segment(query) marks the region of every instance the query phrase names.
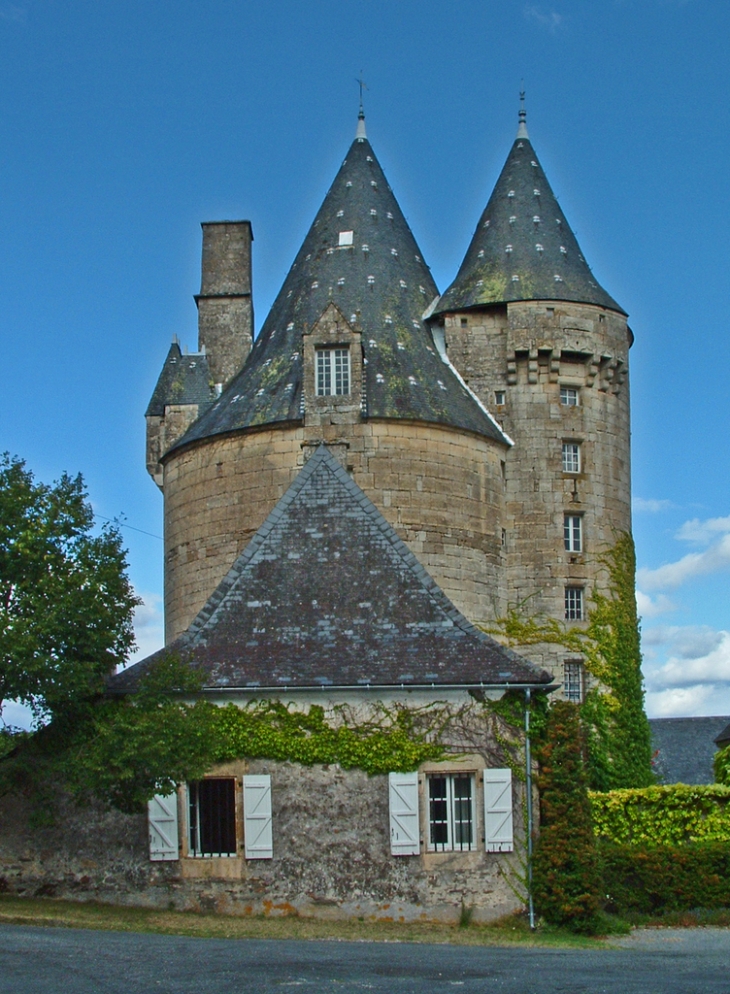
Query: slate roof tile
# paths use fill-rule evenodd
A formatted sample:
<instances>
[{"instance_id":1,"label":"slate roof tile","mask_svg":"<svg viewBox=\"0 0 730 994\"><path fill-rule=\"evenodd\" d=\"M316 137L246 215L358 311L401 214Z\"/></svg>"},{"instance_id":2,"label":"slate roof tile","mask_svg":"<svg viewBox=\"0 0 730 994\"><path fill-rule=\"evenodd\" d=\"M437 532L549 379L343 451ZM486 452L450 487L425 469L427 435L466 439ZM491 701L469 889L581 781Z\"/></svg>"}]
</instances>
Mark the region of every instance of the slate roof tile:
<instances>
[{"instance_id":1,"label":"slate roof tile","mask_svg":"<svg viewBox=\"0 0 730 994\"><path fill-rule=\"evenodd\" d=\"M532 300L560 300L598 305L625 314L617 303L600 285L588 265L566 218L554 194L527 134L526 126L522 125L492 194L482 215L456 278L445 292L433 311L434 315L492 304Z\"/></svg>"},{"instance_id":2,"label":"slate roof tile","mask_svg":"<svg viewBox=\"0 0 730 994\"><path fill-rule=\"evenodd\" d=\"M201 413L209 407L216 397L212 386L207 356L203 354L182 355L178 342L173 342L164 363L145 415L163 417L166 405L175 405L198 404Z\"/></svg>"},{"instance_id":3,"label":"slate roof tile","mask_svg":"<svg viewBox=\"0 0 730 994\"><path fill-rule=\"evenodd\" d=\"M552 676L475 628L453 605L375 507L323 444L317 449L185 633L166 648L111 678L110 691L124 692L133 689L148 667L166 652L176 653L205 672L207 689L337 686L341 687L520 684L548 686Z\"/></svg>"},{"instance_id":4,"label":"slate roof tile","mask_svg":"<svg viewBox=\"0 0 730 994\"><path fill-rule=\"evenodd\" d=\"M334 302L349 321L361 329L365 366L366 417L417 420L463 428L505 442L505 436L438 354L422 315L439 294L429 269L366 136L355 139L301 247L246 362L211 409L194 424L177 446L218 434L276 422L299 421L302 416L302 332L316 323L330 302Z\"/></svg>"}]
</instances>

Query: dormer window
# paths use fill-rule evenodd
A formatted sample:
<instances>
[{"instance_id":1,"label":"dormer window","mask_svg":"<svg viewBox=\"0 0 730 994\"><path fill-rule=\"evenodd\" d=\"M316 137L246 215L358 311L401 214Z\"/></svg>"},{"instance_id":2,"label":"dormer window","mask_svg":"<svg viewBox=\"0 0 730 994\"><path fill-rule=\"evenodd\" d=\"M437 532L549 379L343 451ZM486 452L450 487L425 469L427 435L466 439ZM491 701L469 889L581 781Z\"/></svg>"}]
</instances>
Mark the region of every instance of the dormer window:
<instances>
[{"instance_id":1,"label":"dormer window","mask_svg":"<svg viewBox=\"0 0 730 994\"><path fill-rule=\"evenodd\" d=\"M316 366L317 396L346 395L350 394L350 357L348 348L317 348L316 353Z\"/></svg>"}]
</instances>

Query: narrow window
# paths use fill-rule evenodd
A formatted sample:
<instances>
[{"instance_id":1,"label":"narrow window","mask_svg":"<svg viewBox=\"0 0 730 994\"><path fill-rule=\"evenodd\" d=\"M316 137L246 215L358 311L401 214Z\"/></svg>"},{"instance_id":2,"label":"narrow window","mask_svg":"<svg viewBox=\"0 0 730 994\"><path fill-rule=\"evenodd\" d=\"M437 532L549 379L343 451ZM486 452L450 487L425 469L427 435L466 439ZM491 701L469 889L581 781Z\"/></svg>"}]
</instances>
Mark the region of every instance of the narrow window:
<instances>
[{"instance_id":1,"label":"narrow window","mask_svg":"<svg viewBox=\"0 0 730 994\"><path fill-rule=\"evenodd\" d=\"M575 703L581 703L583 699L584 688L583 685L583 663L579 660L569 660L564 662L564 683L563 690L565 700Z\"/></svg>"},{"instance_id":2,"label":"narrow window","mask_svg":"<svg viewBox=\"0 0 730 994\"><path fill-rule=\"evenodd\" d=\"M345 348L335 348L331 349L316 349L316 356L317 396L346 395L350 393L350 371L349 350Z\"/></svg>"},{"instance_id":3,"label":"narrow window","mask_svg":"<svg viewBox=\"0 0 730 994\"><path fill-rule=\"evenodd\" d=\"M566 442L562 442L562 468L564 473L579 473L581 470L580 443Z\"/></svg>"},{"instance_id":4,"label":"narrow window","mask_svg":"<svg viewBox=\"0 0 730 994\"><path fill-rule=\"evenodd\" d=\"M429 849L439 851L462 851L475 849L474 792L474 776L468 773L434 775L428 776L429 814Z\"/></svg>"},{"instance_id":5,"label":"narrow window","mask_svg":"<svg viewBox=\"0 0 730 994\"><path fill-rule=\"evenodd\" d=\"M193 856L232 856L236 854L235 781L231 778L210 778L199 781L188 784L189 809L189 853Z\"/></svg>"},{"instance_id":6,"label":"narrow window","mask_svg":"<svg viewBox=\"0 0 730 994\"><path fill-rule=\"evenodd\" d=\"M460 326L463 328L468 327L468 319L464 317L463 316L460 320Z\"/></svg>"},{"instance_id":7,"label":"narrow window","mask_svg":"<svg viewBox=\"0 0 730 994\"><path fill-rule=\"evenodd\" d=\"M566 551L577 553L582 552L582 517L579 515L564 514L564 546Z\"/></svg>"},{"instance_id":8,"label":"narrow window","mask_svg":"<svg viewBox=\"0 0 730 994\"><path fill-rule=\"evenodd\" d=\"M564 406L578 406L579 402L579 393L577 388L565 386L560 386L560 403Z\"/></svg>"},{"instance_id":9,"label":"narrow window","mask_svg":"<svg viewBox=\"0 0 730 994\"><path fill-rule=\"evenodd\" d=\"M583 599L583 588L579 587L565 587L565 619L570 621L579 620L583 620L584 616Z\"/></svg>"},{"instance_id":10,"label":"narrow window","mask_svg":"<svg viewBox=\"0 0 730 994\"><path fill-rule=\"evenodd\" d=\"M499 407L500 406L504 406L506 397L505 391L497 390L499 391L495 391L495 405Z\"/></svg>"}]
</instances>

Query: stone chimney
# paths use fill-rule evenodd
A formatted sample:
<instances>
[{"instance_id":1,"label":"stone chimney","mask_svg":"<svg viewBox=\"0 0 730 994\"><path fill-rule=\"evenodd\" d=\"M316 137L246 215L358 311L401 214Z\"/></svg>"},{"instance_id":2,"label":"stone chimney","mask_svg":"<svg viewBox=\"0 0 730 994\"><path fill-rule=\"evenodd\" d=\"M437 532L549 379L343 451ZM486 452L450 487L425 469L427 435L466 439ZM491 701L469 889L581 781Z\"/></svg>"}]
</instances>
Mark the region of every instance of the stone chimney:
<instances>
[{"instance_id":1,"label":"stone chimney","mask_svg":"<svg viewBox=\"0 0 730 994\"><path fill-rule=\"evenodd\" d=\"M207 355L212 382L223 388L241 368L251 349L253 338L253 310L251 280L251 245L253 238L251 222L245 221L203 222L202 276L201 291L195 298L198 309L198 349Z\"/></svg>"}]
</instances>

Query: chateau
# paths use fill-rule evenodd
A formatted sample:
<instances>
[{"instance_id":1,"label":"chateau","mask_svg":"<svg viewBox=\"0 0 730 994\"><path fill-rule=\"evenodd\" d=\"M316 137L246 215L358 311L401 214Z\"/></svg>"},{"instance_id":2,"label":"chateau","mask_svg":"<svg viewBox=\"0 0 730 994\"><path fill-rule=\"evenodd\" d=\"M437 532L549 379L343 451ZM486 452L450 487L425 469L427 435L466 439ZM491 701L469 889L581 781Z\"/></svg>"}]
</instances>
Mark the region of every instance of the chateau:
<instances>
[{"instance_id":1,"label":"chateau","mask_svg":"<svg viewBox=\"0 0 730 994\"><path fill-rule=\"evenodd\" d=\"M172 345L147 412L147 466L164 494L166 641L171 642L187 628L318 445L325 444L457 608L474 623L489 622L522 602L529 612L581 624L591 590L603 582L595 557L631 526L628 354L632 339L625 313L592 275L531 144L522 109L517 136L454 281L441 296L368 140L361 112L354 140L255 341L251 281L251 225L246 221L204 224L198 355L184 355ZM579 700L585 690L582 666L545 647L536 660L549 667L568 698Z\"/></svg>"},{"instance_id":2,"label":"chateau","mask_svg":"<svg viewBox=\"0 0 730 994\"><path fill-rule=\"evenodd\" d=\"M225 707L230 729L246 715L281 717L304 716L297 736L262 748L244 736L205 777L150 800L148 817L67 810L62 839L30 826L20 799L8 817L7 879L10 889L220 912L458 920L462 908L485 920L519 908L532 798L522 728L533 695L555 692L578 702L586 691L583 663L549 646L530 647L528 660L498 643L479 628L524 601L530 612L584 625L591 591L604 583L596 557L630 527L628 352L632 338L624 312L594 278L543 172L521 111L517 136L455 279L441 296L371 146L361 109L354 140L258 335L254 339L249 221L204 223L198 353L185 355L173 342L147 411L147 467L164 496L166 648L110 678L109 693L128 694L159 658L173 653L202 674L201 697ZM374 769L353 755L373 729L385 736L406 727L432 751L391 753ZM332 746L343 728L350 752Z\"/></svg>"}]
</instances>

